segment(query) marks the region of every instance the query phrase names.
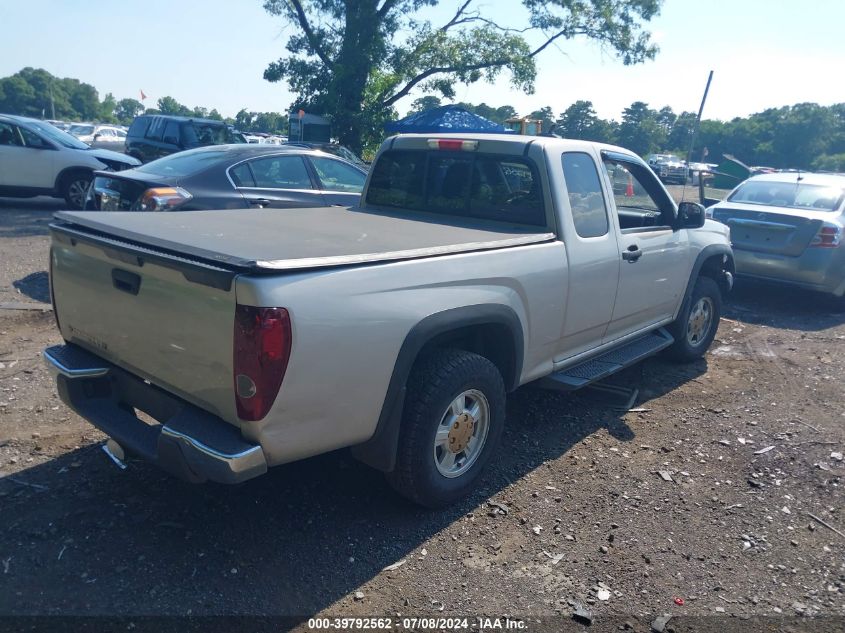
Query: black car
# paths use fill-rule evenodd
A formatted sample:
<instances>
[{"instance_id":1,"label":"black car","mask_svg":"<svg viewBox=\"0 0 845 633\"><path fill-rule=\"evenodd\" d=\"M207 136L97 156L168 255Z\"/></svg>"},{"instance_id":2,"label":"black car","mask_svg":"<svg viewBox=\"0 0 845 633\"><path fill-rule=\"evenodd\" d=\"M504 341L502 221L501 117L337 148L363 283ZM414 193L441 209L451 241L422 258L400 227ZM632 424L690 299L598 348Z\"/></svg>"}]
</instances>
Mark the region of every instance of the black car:
<instances>
[{"instance_id":1,"label":"black car","mask_svg":"<svg viewBox=\"0 0 845 633\"><path fill-rule=\"evenodd\" d=\"M349 206L357 204L366 178L364 170L335 156L318 151L295 147L241 144L205 147L174 154L118 174L104 171L96 172L86 200L85 209L111 211L178 211L241 208L268 208L317 207L336 205Z\"/></svg>"},{"instance_id":2,"label":"black car","mask_svg":"<svg viewBox=\"0 0 845 633\"><path fill-rule=\"evenodd\" d=\"M176 152L204 146L237 143L245 143L243 136L228 125L220 121L206 119L164 115L141 115L134 120L127 133L125 144L125 152L143 162L148 162Z\"/></svg>"}]
</instances>

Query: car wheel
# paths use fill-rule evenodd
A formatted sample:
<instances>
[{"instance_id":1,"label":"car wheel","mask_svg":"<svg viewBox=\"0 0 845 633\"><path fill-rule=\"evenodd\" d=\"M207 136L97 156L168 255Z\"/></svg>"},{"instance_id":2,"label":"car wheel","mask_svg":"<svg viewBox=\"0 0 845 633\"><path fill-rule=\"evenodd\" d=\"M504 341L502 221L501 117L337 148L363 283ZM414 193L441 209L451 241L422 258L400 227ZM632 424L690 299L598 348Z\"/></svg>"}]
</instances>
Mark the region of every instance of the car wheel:
<instances>
[{"instance_id":1,"label":"car wheel","mask_svg":"<svg viewBox=\"0 0 845 633\"><path fill-rule=\"evenodd\" d=\"M62 181L61 192L69 209L78 210L83 209L87 192L92 180L92 176L91 172L81 171L75 171L65 175Z\"/></svg>"},{"instance_id":2,"label":"car wheel","mask_svg":"<svg viewBox=\"0 0 845 633\"><path fill-rule=\"evenodd\" d=\"M719 325L722 301L721 292L716 282L712 278L700 276L696 281L690 298L686 306L677 319L668 329L675 339L674 343L667 349L667 353L676 360L683 362L690 362L700 358L705 354L713 340Z\"/></svg>"},{"instance_id":3,"label":"car wheel","mask_svg":"<svg viewBox=\"0 0 845 633\"><path fill-rule=\"evenodd\" d=\"M389 482L400 494L421 505L432 508L443 506L463 497L471 492L500 440L504 426L505 404L505 389L500 372L487 358L463 350L443 349L434 351L417 361L409 377L395 470L387 474Z\"/></svg>"}]
</instances>

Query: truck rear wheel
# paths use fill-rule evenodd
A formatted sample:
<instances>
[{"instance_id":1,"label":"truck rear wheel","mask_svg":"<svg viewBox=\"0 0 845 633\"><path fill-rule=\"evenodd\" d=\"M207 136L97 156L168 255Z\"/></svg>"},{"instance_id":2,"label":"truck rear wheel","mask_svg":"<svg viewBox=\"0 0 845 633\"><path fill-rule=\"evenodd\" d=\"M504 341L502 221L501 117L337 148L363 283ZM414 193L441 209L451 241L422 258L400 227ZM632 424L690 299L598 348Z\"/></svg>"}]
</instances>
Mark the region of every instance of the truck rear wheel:
<instances>
[{"instance_id":1,"label":"truck rear wheel","mask_svg":"<svg viewBox=\"0 0 845 633\"><path fill-rule=\"evenodd\" d=\"M712 278L700 276L696 281L689 301L684 309L669 329L676 342L666 350L669 356L681 362L690 362L703 357L713 340L719 325L721 313L721 293L718 285Z\"/></svg>"},{"instance_id":2,"label":"truck rear wheel","mask_svg":"<svg viewBox=\"0 0 845 633\"><path fill-rule=\"evenodd\" d=\"M505 404L505 390L501 374L489 360L476 354L460 350L442 349L431 353L418 360L410 374L397 454L396 469L387 475L389 482L400 494L421 505L433 508L446 505L470 493L499 442L504 426Z\"/></svg>"}]
</instances>

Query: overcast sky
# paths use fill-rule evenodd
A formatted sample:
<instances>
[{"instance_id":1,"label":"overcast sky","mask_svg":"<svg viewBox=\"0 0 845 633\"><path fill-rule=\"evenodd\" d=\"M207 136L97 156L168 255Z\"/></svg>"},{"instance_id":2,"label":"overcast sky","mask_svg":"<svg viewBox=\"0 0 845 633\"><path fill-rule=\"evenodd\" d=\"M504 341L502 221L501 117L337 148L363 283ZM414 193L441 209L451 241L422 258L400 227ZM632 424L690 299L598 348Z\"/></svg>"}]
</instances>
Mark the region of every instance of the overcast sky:
<instances>
[{"instance_id":1,"label":"overcast sky","mask_svg":"<svg viewBox=\"0 0 845 633\"><path fill-rule=\"evenodd\" d=\"M845 101L842 77L845 66L845 2L838 0L713 0L702 3L689 0L665 0L662 13L648 25L661 49L656 60L628 68L587 41L571 41L545 51L540 58L535 94L529 95L511 89L505 77L494 85L479 83L457 89L457 100L494 106L511 105L522 114L549 105L557 115L579 98L592 101L600 117L620 119L622 109L638 99L657 109L667 104L677 111L697 111L709 70L716 71L703 117L724 120L774 107L812 101L824 105ZM150 108L160 96L170 95L187 106L215 107L225 116L232 116L243 107L255 111L283 111L293 99L283 84L270 84L261 78L268 63L282 56L290 28L263 10L261 0L77 0L0 0L0 76L8 76L26 66L41 67L60 77L73 77L94 85L102 96L111 91L116 98L137 97L143 88ZM479 0L486 14L505 22L515 3L507 0ZM458 1L445 0L432 17L444 16ZM397 104L403 114L419 92Z\"/></svg>"}]
</instances>

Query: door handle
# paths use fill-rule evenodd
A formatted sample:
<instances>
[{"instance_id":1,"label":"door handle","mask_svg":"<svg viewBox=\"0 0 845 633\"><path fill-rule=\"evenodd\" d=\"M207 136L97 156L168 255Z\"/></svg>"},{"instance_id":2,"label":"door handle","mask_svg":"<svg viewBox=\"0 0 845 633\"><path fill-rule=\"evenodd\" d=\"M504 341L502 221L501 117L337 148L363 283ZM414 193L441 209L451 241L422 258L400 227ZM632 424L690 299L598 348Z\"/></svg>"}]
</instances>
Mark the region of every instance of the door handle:
<instances>
[{"instance_id":1,"label":"door handle","mask_svg":"<svg viewBox=\"0 0 845 633\"><path fill-rule=\"evenodd\" d=\"M132 295L138 295L141 283L141 277L138 275L115 267L111 272L114 288Z\"/></svg>"},{"instance_id":2,"label":"door handle","mask_svg":"<svg viewBox=\"0 0 845 633\"><path fill-rule=\"evenodd\" d=\"M248 199L247 201L249 205L253 207L264 208L270 206L272 200L261 198L255 199Z\"/></svg>"},{"instance_id":3,"label":"door handle","mask_svg":"<svg viewBox=\"0 0 845 633\"><path fill-rule=\"evenodd\" d=\"M627 250L622 252L622 256L623 260L633 263L639 260L643 253L642 252L637 245L630 245Z\"/></svg>"}]
</instances>

